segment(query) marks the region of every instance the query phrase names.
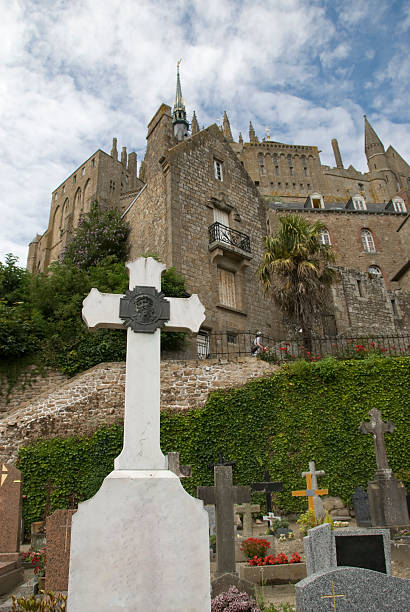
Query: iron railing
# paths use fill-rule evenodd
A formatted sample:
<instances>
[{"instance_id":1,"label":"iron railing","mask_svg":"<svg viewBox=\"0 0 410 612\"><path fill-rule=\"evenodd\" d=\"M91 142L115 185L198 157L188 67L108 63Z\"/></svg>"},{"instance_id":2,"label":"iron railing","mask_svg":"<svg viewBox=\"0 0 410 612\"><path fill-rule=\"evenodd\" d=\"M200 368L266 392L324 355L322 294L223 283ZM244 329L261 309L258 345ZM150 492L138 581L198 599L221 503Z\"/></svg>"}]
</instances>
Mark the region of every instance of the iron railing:
<instances>
[{"instance_id":1,"label":"iron railing","mask_svg":"<svg viewBox=\"0 0 410 612\"><path fill-rule=\"evenodd\" d=\"M330 356L341 359L362 358L372 354L395 356L410 355L410 335L336 337L314 337L304 341L302 337L295 339L275 338L263 335L262 344L268 348L266 355L272 362L279 362L290 361L303 358L313 361ZM202 359L211 358L225 358L245 356L250 356L255 334L250 332L237 333L231 332L202 334L197 338L198 358Z\"/></svg>"},{"instance_id":2,"label":"iron railing","mask_svg":"<svg viewBox=\"0 0 410 612\"><path fill-rule=\"evenodd\" d=\"M216 241L228 244L238 248L251 254L250 238L248 235L224 225L219 222L215 222L208 228L209 234L209 242L210 244Z\"/></svg>"}]
</instances>

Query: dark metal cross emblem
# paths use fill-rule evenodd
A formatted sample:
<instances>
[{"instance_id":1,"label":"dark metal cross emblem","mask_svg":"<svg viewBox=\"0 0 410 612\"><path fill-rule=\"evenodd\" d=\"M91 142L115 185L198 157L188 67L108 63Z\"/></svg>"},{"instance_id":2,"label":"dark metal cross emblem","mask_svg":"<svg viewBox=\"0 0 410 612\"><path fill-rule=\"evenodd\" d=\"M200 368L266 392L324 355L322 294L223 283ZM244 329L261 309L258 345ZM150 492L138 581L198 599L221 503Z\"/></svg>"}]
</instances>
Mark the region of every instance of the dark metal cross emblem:
<instances>
[{"instance_id":1,"label":"dark metal cross emblem","mask_svg":"<svg viewBox=\"0 0 410 612\"><path fill-rule=\"evenodd\" d=\"M260 482L252 483L251 486L252 490L257 491L265 492L266 500L266 506L268 514L272 512L272 500L271 496L272 492L281 492L283 489L283 483L278 481L272 482L270 478L270 474L268 470L264 471L265 482Z\"/></svg>"},{"instance_id":2,"label":"dark metal cross emblem","mask_svg":"<svg viewBox=\"0 0 410 612\"><path fill-rule=\"evenodd\" d=\"M226 461L223 459L223 455L222 452L219 452L218 459L218 463L210 464L207 466L211 469L212 469L216 466L221 465L226 466L230 466L235 467L236 465L236 463L231 461Z\"/></svg>"},{"instance_id":3,"label":"dark metal cross emblem","mask_svg":"<svg viewBox=\"0 0 410 612\"><path fill-rule=\"evenodd\" d=\"M384 434L388 432L391 433L395 430L395 426L389 419L387 422L383 422L381 416L381 412L375 408L369 411L370 418L370 422L361 422L359 426L359 431L364 434L371 433L373 435L377 467L380 471L390 470L387 459Z\"/></svg>"},{"instance_id":4,"label":"dark metal cross emblem","mask_svg":"<svg viewBox=\"0 0 410 612\"><path fill-rule=\"evenodd\" d=\"M214 480L215 486L211 487L207 487L201 486L197 488L197 497L203 500L204 504L216 505L216 526L217 548L216 558L217 564L216 575L219 576L225 573L235 573L235 541L234 518L234 504L250 502L250 487L246 486L233 486L232 481L232 466L222 465L215 465L214 470Z\"/></svg>"}]
</instances>

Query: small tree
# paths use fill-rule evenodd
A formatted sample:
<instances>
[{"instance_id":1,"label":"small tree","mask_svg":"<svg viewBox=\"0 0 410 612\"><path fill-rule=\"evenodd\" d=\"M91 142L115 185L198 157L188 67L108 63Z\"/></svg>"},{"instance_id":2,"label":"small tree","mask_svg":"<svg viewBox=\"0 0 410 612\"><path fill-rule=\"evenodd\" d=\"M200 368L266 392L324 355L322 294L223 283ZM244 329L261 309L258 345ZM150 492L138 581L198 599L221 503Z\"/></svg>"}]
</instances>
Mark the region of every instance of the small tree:
<instances>
[{"instance_id":1,"label":"small tree","mask_svg":"<svg viewBox=\"0 0 410 612\"><path fill-rule=\"evenodd\" d=\"M85 214L80 222L72 240L64 252L62 258L63 263L72 263L82 269L87 269L91 266L95 266L102 262L105 258L110 257L119 262L126 260L128 253L128 241L129 227L127 223L123 221L119 212L113 209L102 210L95 201L89 213Z\"/></svg>"},{"instance_id":2,"label":"small tree","mask_svg":"<svg viewBox=\"0 0 410 612\"><path fill-rule=\"evenodd\" d=\"M306 348L310 348L312 331L315 319L317 315L324 312L326 303L325 295L328 288L336 279L336 272L329 266L336 260L331 247L320 242L320 234L326 227L319 221L311 223L301 216L288 214L280 218L280 229L275 235L266 236L264 240L265 251L258 269L258 274L265 292L271 291L275 301L284 314L301 328Z\"/></svg>"}]
</instances>

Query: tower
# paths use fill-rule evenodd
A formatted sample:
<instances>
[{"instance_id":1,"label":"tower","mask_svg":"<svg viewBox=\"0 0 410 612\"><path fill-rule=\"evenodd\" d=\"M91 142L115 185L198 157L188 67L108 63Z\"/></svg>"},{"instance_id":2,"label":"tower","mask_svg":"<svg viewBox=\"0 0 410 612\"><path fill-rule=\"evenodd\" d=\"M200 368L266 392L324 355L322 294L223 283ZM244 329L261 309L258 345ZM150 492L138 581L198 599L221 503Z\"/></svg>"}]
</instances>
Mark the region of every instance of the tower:
<instances>
[{"instance_id":1,"label":"tower","mask_svg":"<svg viewBox=\"0 0 410 612\"><path fill-rule=\"evenodd\" d=\"M177 61L177 74L176 97L175 102L172 113L173 115L173 120L172 120L174 136L179 142L185 139L188 134L189 124L186 118L186 113L185 106L183 100L181 86L180 82L179 67L181 60Z\"/></svg>"},{"instance_id":2,"label":"tower","mask_svg":"<svg viewBox=\"0 0 410 612\"><path fill-rule=\"evenodd\" d=\"M371 178L371 189L373 193L374 202L383 201L387 201L397 190L397 178L394 172L390 168L383 144L367 119L366 114L364 117L365 152Z\"/></svg>"}]
</instances>

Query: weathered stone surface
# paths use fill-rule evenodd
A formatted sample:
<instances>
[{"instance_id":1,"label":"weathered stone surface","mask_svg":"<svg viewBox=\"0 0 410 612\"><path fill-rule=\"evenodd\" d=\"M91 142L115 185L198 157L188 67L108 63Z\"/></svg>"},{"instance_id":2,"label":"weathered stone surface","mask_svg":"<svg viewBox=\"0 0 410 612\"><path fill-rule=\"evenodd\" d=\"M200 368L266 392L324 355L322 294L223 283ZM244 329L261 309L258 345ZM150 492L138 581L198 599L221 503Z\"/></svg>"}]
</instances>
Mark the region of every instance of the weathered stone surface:
<instances>
[{"instance_id":1,"label":"weathered stone surface","mask_svg":"<svg viewBox=\"0 0 410 612\"><path fill-rule=\"evenodd\" d=\"M0 463L0 553L17 553L20 549L21 514L22 506L22 474L12 463Z\"/></svg>"},{"instance_id":2,"label":"weathered stone surface","mask_svg":"<svg viewBox=\"0 0 410 612\"><path fill-rule=\"evenodd\" d=\"M45 585L45 591L68 591L68 585L70 554L72 517L76 510L56 510L52 515L47 517L46 522L47 554L47 567Z\"/></svg>"},{"instance_id":3,"label":"weathered stone surface","mask_svg":"<svg viewBox=\"0 0 410 612\"><path fill-rule=\"evenodd\" d=\"M236 586L240 592L244 592L248 593L251 597L255 597L255 592L254 585L249 582L239 578L236 574L230 573L225 573L211 581L211 595L212 599L221 593L225 592L229 590L230 586Z\"/></svg>"},{"instance_id":4,"label":"weathered stone surface","mask_svg":"<svg viewBox=\"0 0 410 612\"><path fill-rule=\"evenodd\" d=\"M306 560L307 574L309 575L337 566L335 543L330 524L326 523L309 530L308 535L304 537L304 541Z\"/></svg>"},{"instance_id":5,"label":"weathered stone surface","mask_svg":"<svg viewBox=\"0 0 410 612\"><path fill-rule=\"evenodd\" d=\"M263 566L251 566L244 564L240 564L239 573L240 578L255 584L282 584L295 583L306 577L306 563L294 563L292 564L283 564Z\"/></svg>"},{"instance_id":6,"label":"weathered stone surface","mask_svg":"<svg viewBox=\"0 0 410 612\"><path fill-rule=\"evenodd\" d=\"M341 567L330 570L313 574L295 585L297 612L329 612L332 608L342 612L364 611L369 612L390 612L394 610L407 610L410 596L410 580L389 576L382 573L364 569L348 567Z\"/></svg>"},{"instance_id":7,"label":"weathered stone surface","mask_svg":"<svg viewBox=\"0 0 410 612\"><path fill-rule=\"evenodd\" d=\"M124 413L125 375L125 363L103 363L66 381L62 380L50 393L46 393L10 414L5 412L0 421L1 448L0 457L7 461L16 459L19 447L33 442L38 439L79 434L90 434L104 424L121 423ZM210 392L219 389L238 386L254 378L271 374L279 368L266 362L248 357L230 359L224 363L219 360L161 361L161 409L183 410L204 405ZM182 382L183 373L188 366L191 371L186 381ZM202 378L204 386L200 386L199 378Z\"/></svg>"}]
</instances>

